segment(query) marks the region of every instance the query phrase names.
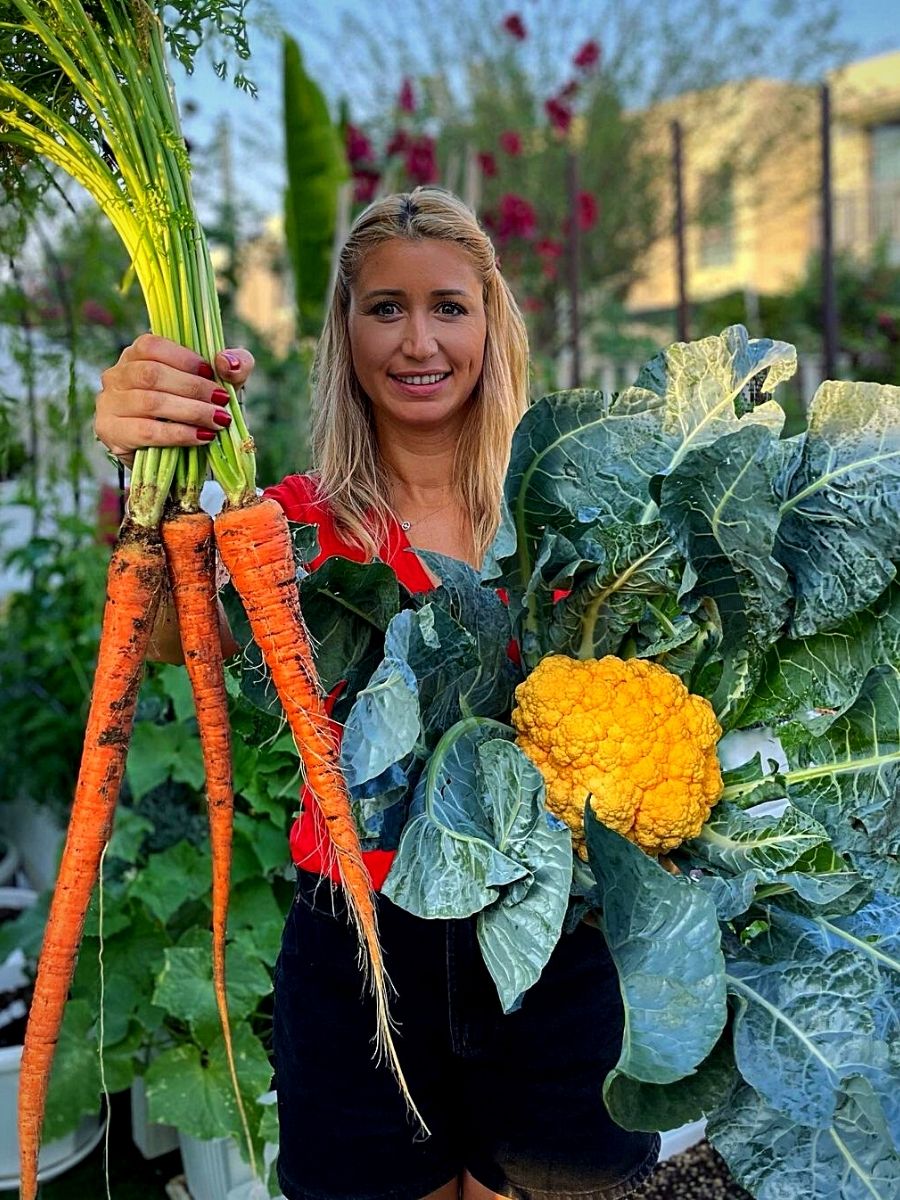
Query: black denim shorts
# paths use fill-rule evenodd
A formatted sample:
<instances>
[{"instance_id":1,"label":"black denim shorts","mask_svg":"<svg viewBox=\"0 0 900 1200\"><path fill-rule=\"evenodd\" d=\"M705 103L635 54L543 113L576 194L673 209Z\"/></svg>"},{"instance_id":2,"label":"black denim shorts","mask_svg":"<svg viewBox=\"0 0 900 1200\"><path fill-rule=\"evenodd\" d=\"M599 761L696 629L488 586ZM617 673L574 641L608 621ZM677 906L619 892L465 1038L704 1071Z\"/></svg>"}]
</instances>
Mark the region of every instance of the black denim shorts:
<instances>
[{"instance_id":1,"label":"black denim shorts","mask_svg":"<svg viewBox=\"0 0 900 1200\"><path fill-rule=\"evenodd\" d=\"M374 1009L358 968L355 934L348 922L340 889L301 869L275 972L274 1050L280 1131L279 1178L286 1200L418 1200L468 1170L482 1185L502 1195L527 1200L622 1200L650 1176L659 1157L659 1134L623 1131L608 1115L601 1096L602 1082L620 1054L625 1019L615 968L600 930L584 923L562 937L538 982L527 992L520 1010L504 1015L477 945L476 918L453 921L419 919L378 896L380 931L386 967L396 990L391 1011L398 1024L396 1044L408 1086L431 1132L425 1138L410 1117L389 1067L373 1062Z\"/></svg>"}]
</instances>

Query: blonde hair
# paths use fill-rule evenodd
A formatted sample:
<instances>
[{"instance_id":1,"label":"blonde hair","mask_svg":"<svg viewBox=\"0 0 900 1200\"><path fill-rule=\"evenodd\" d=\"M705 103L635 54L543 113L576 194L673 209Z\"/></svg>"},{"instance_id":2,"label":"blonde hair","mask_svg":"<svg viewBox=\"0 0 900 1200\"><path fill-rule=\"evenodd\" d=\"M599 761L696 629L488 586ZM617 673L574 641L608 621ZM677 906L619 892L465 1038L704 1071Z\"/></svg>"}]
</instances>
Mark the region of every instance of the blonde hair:
<instances>
[{"instance_id":1,"label":"blonde hair","mask_svg":"<svg viewBox=\"0 0 900 1200\"><path fill-rule=\"evenodd\" d=\"M477 562L481 560L496 531L513 430L528 404L528 344L525 324L511 291L499 271L494 248L473 212L452 193L436 187L419 187L409 193L387 195L368 206L355 222L340 253L333 293L313 369L312 454L320 491L330 505L336 524L348 541L373 556L385 539L391 516L389 478L377 444L370 404L353 370L348 324L351 290L368 252L390 239L451 241L464 249L482 283L486 320L486 339L482 372L470 398L471 411L456 446L453 468L453 491L470 518Z\"/></svg>"}]
</instances>

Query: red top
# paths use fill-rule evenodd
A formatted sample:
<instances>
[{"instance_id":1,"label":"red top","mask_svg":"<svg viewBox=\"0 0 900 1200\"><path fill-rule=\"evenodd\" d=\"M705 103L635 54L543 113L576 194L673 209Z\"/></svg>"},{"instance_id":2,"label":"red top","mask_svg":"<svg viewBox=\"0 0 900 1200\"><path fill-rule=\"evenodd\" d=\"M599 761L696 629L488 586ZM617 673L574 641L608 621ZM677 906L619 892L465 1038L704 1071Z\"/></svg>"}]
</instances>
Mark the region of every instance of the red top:
<instances>
[{"instance_id":1,"label":"red top","mask_svg":"<svg viewBox=\"0 0 900 1200\"><path fill-rule=\"evenodd\" d=\"M289 520L317 525L320 552L307 566L311 571L335 554L361 563L366 560L365 551L341 540L328 505L316 497L316 479L309 475L291 475L264 493L277 501ZM327 833L313 794L304 783L301 793L301 810L289 834L292 859L296 866L339 880L338 868L333 861L329 862ZM379 547L378 556L393 569L400 583L413 592L427 592L433 588L433 584L397 521L392 519L388 533L387 544ZM376 891L380 890L388 873L395 851L370 849L362 854ZM335 735L340 737L340 727L334 724Z\"/></svg>"}]
</instances>

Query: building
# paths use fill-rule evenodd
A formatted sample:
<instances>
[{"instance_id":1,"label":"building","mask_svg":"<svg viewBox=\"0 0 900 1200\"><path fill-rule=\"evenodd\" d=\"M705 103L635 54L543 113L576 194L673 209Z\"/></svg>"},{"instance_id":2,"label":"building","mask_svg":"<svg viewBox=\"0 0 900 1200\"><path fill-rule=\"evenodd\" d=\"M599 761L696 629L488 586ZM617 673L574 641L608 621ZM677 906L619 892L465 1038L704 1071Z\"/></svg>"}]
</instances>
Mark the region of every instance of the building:
<instances>
[{"instance_id":1,"label":"building","mask_svg":"<svg viewBox=\"0 0 900 1200\"><path fill-rule=\"evenodd\" d=\"M708 300L727 293L744 291L751 314L755 296L785 291L798 282L821 241L821 89L762 79L677 97L647 111L647 136L667 166L672 160L672 122L677 119L682 126L686 291L690 301ZM849 64L830 76L835 248L866 257L882 244L892 262L900 267L900 51ZM660 235L644 256L639 277L627 294L627 309L636 317L674 309L678 302L672 170L660 170Z\"/></svg>"}]
</instances>

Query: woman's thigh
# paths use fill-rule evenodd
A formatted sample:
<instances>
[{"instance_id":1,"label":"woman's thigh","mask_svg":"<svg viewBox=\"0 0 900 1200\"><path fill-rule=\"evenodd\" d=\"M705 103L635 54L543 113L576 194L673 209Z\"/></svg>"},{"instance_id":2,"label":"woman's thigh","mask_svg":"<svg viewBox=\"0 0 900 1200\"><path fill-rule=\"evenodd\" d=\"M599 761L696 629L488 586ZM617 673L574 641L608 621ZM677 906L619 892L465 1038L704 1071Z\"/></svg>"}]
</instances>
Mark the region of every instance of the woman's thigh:
<instances>
[{"instance_id":1,"label":"woman's thigh","mask_svg":"<svg viewBox=\"0 0 900 1200\"><path fill-rule=\"evenodd\" d=\"M496 1195L534 1200L555 1200L577 1195L584 1200L620 1200L653 1172L660 1145L659 1134L625 1131L611 1120L602 1098L603 1081L619 1058L624 1030L624 1011L615 968L601 930L581 924L572 934L564 934L539 980L526 994L519 1011L495 1018L484 1044L465 1066L468 1120L466 1168L485 1191L464 1191L465 1200L485 1200Z\"/></svg>"},{"instance_id":2,"label":"woman's thigh","mask_svg":"<svg viewBox=\"0 0 900 1200\"><path fill-rule=\"evenodd\" d=\"M423 923L385 904L379 916L386 966L398 991L392 1011L400 1025L394 1039L409 1088L432 1134L425 1139L409 1114L391 1069L374 1060L375 1009L357 962L356 938L338 892L302 870L286 926L276 970L273 1042L280 1130L279 1178L286 1200L417 1200L428 1195L455 1200L455 1180L463 1169L449 1125L453 1109L444 1084L446 1056L437 1033L441 1028L440 1013L433 1011L442 993L443 940Z\"/></svg>"}]
</instances>

